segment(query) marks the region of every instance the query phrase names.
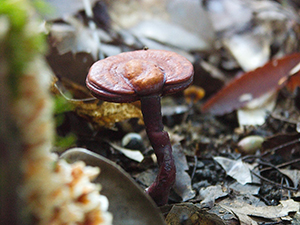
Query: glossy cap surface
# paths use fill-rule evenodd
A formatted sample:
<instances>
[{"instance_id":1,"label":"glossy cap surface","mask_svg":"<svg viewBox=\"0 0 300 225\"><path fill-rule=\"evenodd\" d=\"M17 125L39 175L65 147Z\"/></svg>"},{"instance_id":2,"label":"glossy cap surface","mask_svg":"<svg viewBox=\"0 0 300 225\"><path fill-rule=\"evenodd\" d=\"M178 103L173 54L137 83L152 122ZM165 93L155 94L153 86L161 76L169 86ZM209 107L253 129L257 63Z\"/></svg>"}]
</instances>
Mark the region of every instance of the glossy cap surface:
<instances>
[{"instance_id":1,"label":"glossy cap surface","mask_svg":"<svg viewBox=\"0 0 300 225\"><path fill-rule=\"evenodd\" d=\"M95 96L102 100L114 102L130 102L139 100L141 96L170 94L184 89L190 85L193 79L193 75L194 73L192 64L184 57L174 52L162 50L137 50L139 51L126 52L115 56L111 56L99 61L95 62L90 69L89 73L86 80L87 87L92 91Z\"/></svg>"}]
</instances>

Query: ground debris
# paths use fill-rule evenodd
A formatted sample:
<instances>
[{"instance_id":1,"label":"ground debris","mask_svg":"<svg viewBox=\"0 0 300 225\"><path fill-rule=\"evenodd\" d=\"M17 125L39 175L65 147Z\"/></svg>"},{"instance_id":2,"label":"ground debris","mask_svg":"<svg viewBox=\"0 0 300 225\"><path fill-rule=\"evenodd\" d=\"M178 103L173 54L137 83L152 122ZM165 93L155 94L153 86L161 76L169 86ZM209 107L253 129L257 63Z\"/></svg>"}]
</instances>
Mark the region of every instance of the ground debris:
<instances>
[{"instance_id":1,"label":"ground debris","mask_svg":"<svg viewBox=\"0 0 300 225\"><path fill-rule=\"evenodd\" d=\"M168 224L214 224L296 224L299 219L299 202L300 134L299 111L300 107L299 72L295 70L299 61L299 46L300 28L299 19L300 5L294 1L211 0L198 2L178 0L104 1L97 2L93 7L93 21L97 26L93 30L89 25L91 19L86 10L62 16L48 24L50 50L46 58L61 83L68 80L78 84L72 86L70 81L65 87L58 85L56 95L61 95L71 107L64 107L64 123L57 128L59 134L76 133L76 146L87 148L103 155L124 168L143 189L152 183L157 172L157 162L145 133L138 104L122 104L108 103L93 99L84 87L86 75L91 64L99 58L115 55L121 52L146 48L171 50L188 58L194 65L195 73L193 87L202 91L201 98L194 91L190 97L181 93L175 96L162 97L162 110L165 128L169 134L176 158L177 178L167 207L163 209ZM137 152L138 156L129 156L121 146L122 137L131 132L140 134L145 148ZM255 106L260 110L257 114L250 110L241 109L245 104L265 93L263 103ZM217 116L205 112L209 99L216 94L219 99L216 103ZM259 137L258 143L250 144L250 151L244 151L240 143L250 137ZM218 92L232 80L235 85L227 92ZM215 216L207 216L206 211L217 214ZM247 78L240 78L245 72Z\"/></svg>"}]
</instances>

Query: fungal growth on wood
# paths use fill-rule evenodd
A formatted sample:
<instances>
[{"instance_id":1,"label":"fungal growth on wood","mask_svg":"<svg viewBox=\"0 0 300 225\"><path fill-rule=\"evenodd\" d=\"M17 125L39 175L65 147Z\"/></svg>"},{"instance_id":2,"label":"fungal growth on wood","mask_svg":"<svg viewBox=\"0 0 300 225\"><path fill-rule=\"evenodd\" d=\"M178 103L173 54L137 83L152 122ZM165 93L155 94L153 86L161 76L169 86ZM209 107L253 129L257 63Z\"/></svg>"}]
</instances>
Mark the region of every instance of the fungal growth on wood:
<instances>
[{"instance_id":1,"label":"fungal growth on wood","mask_svg":"<svg viewBox=\"0 0 300 225\"><path fill-rule=\"evenodd\" d=\"M180 91L188 87L191 83L193 79L193 66L186 58L173 52L162 50L138 50L124 53L101 60L92 65L86 80L87 87L91 90L96 97L105 101L116 102L120 103L140 100L146 130L147 134L158 160L159 171L155 181L147 190L149 194L159 206L167 203L170 190L175 180L176 172L169 136L167 132L163 130L163 128L160 99L161 95L170 94Z\"/></svg>"}]
</instances>

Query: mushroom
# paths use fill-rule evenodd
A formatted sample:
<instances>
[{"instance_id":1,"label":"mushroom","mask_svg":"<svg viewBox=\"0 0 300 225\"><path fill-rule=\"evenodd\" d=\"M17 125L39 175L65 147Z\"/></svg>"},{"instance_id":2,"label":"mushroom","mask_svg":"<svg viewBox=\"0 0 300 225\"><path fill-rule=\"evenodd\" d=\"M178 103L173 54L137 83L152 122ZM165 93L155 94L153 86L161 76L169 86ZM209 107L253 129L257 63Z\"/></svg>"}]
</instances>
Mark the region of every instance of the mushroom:
<instances>
[{"instance_id":1,"label":"mushroom","mask_svg":"<svg viewBox=\"0 0 300 225\"><path fill-rule=\"evenodd\" d=\"M182 90L188 87L191 83L193 79L193 66L186 58L174 52L162 50L138 50L136 51L128 52L113 56L108 57L102 60L95 62L90 69L86 81L87 87L92 91L93 95L101 100L120 103L129 102L140 100L145 127L148 137L156 155L159 168L158 174L153 184L145 191L151 196L158 206L163 205L167 203L170 190L175 181L176 174L176 170L172 153L172 149L168 133L163 130L160 96L162 95L174 93Z\"/></svg>"}]
</instances>

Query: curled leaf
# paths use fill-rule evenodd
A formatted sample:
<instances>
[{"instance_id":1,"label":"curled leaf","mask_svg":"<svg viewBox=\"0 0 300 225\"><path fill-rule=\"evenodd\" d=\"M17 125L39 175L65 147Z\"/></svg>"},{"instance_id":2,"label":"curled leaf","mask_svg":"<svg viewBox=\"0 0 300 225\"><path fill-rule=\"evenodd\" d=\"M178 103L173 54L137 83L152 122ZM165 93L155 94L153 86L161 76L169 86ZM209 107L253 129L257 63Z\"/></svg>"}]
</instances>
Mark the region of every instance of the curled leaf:
<instances>
[{"instance_id":1,"label":"curled leaf","mask_svg":"<svg viewBox=\"0 0 300 225\"><path fill-rule=\"evenodd\" d=\"M143 154L138 150L135 150L124 148L112 143L109 143L112 147L118 151L119 151L125 155L126 157L138 162L142 162L144 158Z\"/></svg>"},{"instance_id":2,"label":"curled leaf","mask_svg":"<svg viewBox=\"0 0 300 225\"><path fill-rule=\"evenodd\" d=\"M101 184L102 188L101 193L109 199L109 210L113 215L113 221L114 225L138 225L142 224L157 225L161 225L165 224L164 219L153 201L136 183L126 172L114 163L98 154L94 153L83 148L74 148L65 152L61 157L71 162L84 161L87 165L99 167L101 170L100 175L96 178L95 182Z\"/></svg>"}]
</instances>

